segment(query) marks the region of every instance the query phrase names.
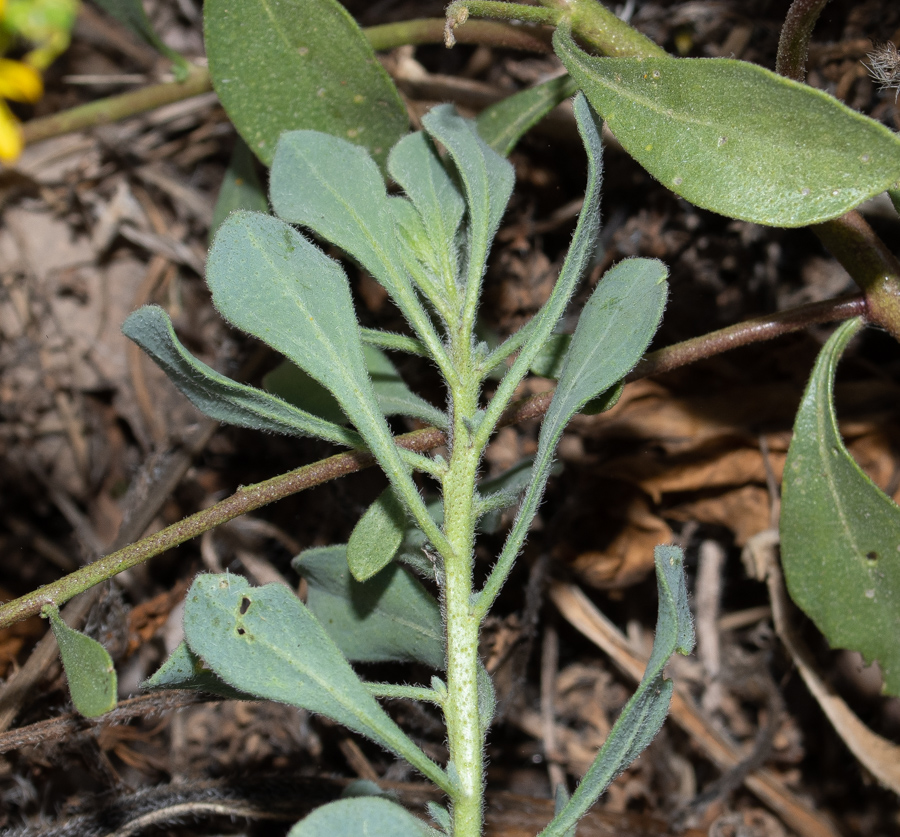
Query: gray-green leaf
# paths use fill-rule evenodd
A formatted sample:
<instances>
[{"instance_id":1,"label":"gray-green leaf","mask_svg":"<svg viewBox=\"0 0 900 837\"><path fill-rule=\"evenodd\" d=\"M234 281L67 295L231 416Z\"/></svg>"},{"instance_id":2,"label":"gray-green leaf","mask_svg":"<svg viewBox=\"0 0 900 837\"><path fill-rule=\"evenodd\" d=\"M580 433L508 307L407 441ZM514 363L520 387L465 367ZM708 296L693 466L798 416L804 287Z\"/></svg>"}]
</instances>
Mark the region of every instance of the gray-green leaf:
<instances>
[{"instance_id":1,"label":"gray-green leaf","mask_svg":"<svg viewBox=\"0 0 900 837\"><path fill-rule=\"evenodd\" d=\"M392 489L388 486L367 510L354 528L348 543L346 555L349 568L354 578L360 582L366 581L379 572L391 562L399 549L409 522L405 508Z\"/></svg>"},{"instance_id":2,"label":"gray-green leaf","mask_svg":"<svg viewBox=\"0 0 900 837\"><path fill-rule=\"evenodd\" d=\"M782 564L791 598L809 616L833 646L859 651L868 662L879 661L887 694L900 695L900 508L863 473L843 444L833 406L833 384L836 365L847 344L863 325L857 318L841 325L822 349L799 408L784 473L780 529Z\"/></svg>"},{"instance_id":3,"label":"gray-green leaf","mask_svg":"<svg viewBox=\"0 0 900 837\"><path fill-rule=\"evenodd\" d=\"M429 759L403 732L377 703L318 621L289 588L276 583L254 589L239 575L199 575L186 598L184 625L187 644L218 677L240 691L318 712L365 736L403 758L446 791L450 784L444 771Z\"/></svg>"},{"instance_id":4,"label":"gray-green leaf","mask_svg":"<svg viewBox=\"0 0 900 837\"><path fill-rule=\"evenodd\" d=\"M190 650L183 640L172 652L159 669L149 678L141 684L144 689L150 690L173 689L184 689L204 692L235 700L256 700L255 696L236 689L223 681L203 665L201 658Z\"/></svg>"},{"instance_id":5,"label":"gray-green leaf","mask_svg":"<svg viewBox=\"0 0 900 837\"><path fill-rule=\"evenodd\" d=\"M267 165L271 165L278 137L286 130L311 129L327 132L366 147L382 165L390 148L408 129L407 111L391 79L376 58L363 32L337 0L282 0L272 3L261 0L208 0L204 5L205 42L213 84L230 118L251 149Z\"/></svg>"},{"instance_id":6,"label":"gray-green leaf","mask_svg":"<svg viewBox=\"0 0 900 837\"><path fill-rule=\"evenodd\" d=\"M380 797L360 797L340 800L319 807L293 827L287 837L386 837L435 837L436 832L396 803Z\"/></svg>"},{"instance_id":7,"label":"gray-green leaf","mask_svg":"<svg viewBox=\"0 0 900 837\"><path fill-rule=\"evenodd\" d=\"M564 75L544 82L505 98L483 110L477 118L477 129L479 134L492 149L505 156L509 155L523 135L559 104L577 91L577 85L570 75Z\"/></svg>"},{"instance_id":8,"label":"gray-green leaf","mask_svg":"<svg viewBox=\"0 0 900 837\"><path fill-rule=\"evenodd\" d=\"M896 183L900 177L900 138L883 125L856 112L825 93L749 63L727 59L639 58L595 58L581 51L563 26L554 34L554 46L563 63L626 150L666 187L697 205L734 218L781 227L805 226L837 217Z\"/></svg>"},{"instance_id":9,"label":"gray-green leaf","mask_svg":"<svg viewBox=\"0 0 900 837\"><path fill-rule=\"evenodd\" d=\"M346 275L340 266L283 221L268 216L241 211L231 215L221 227L208 257L207 278L216 308L232 324L264 341L312 376L333 394L345 413L384 467L400 460L384 416L379 409L366 364Z\"/></svg>"},{"instance_id":10,"label":"gray-green leaf","mask_svg":"<svg viewBox=\"0 0 900 837\"><path fill-rule=\"evenodd\" d=\"M487 145L479 135L474 122L461 117L452 105L441 105L434 108L423 117L422 124L429 135L445 146L458 171L464 187L468 212L468 282L480 283L489 249L512 192L514 181L514 170L510 163Z\"/></svg>"},{"instance_id":11,"label":"gray-green leaf","mask_svg":"<svg viewBox=\"0 0 900 837\"><path fill-rule=\"evenodd\" d=\"M498 567L508 566L519 550L540 503L552 466L554 452L565 427L574 414L591 401L612 388L637 364L658 328L667 297L667 269L659 260L631 259L620 263L606 273L592 294L581 315L567 352L556 391L542 425L531 480L515 522L498 561Z\"/></svg>"},{"instance_id":12,"label":"gray-green leaf","mask_svg":"<svg viewBox=\"0 0 900 837\"><path fill-rule=\"evenodd\" d=\"M319 437L341 445L361 447L363 442L356 433L292 405L259 389L238 383L220 374L191 355L179 341L168 315L158 306L145 306L132 313L123 324L123 333L143 349L166 373L175 385L197 408L210 417L234 425L284 434Z\"/></svg>"},{"instance_id":13,"label":"gray-green leaf","mask_svg":"<svg viewBox=\"0 0 900 837\"><path fill-rule=\"evenodd\" d=\"M209 238L212 239L219 226L231 212L242 209L267 213L268 203L264 189L256 173L254 157L244 141L238 136L229 163L224 175L214 209Z\"/></svg>"},{"instance_id":14,"label":"gray-green leaf","mask_svg":"<svg viewBox=\"0 0 900 837\"><path fill-rule=\"evenodd\" d=\"M388 208L388 199L383 178L371 157L362 149L338 138L314 131L290 131L281 136L274 158L270 180L270 197L273 209L280 218L293 224L303 225L352 256L385 287L396 301L402 296L404 284L410 288L394 233L393 217Z\"/></svg>"},{"instance_id":15,"label":"gray-green leaf","mask_svg":"<svg viewBox=\"0 0 900 837\"><path fill-rule=\"evenodd\" d=\"M69 627L62 619L56 606L47 604L41 613L50 620L51 627L57 641L72 700L77 712L86 717L99 717L115 707L117 696L117 677L110 655L99 642Z\"/></svg>"},{"instance_id":16,"label":"gray-green leaf","mask_svg":"<svg viewBox=\"0 0 900 837\"><path fill-rule=\"evenodd\" d=\"M457 269L457 256L456 235L465 210L465 203L434 150L431 143L423 132L417 132L408 135L399 141L391 151L388 160L388 173L403 189L420 215L433 255L433 263L440 268L437 274L448 276L455 281Z\"/></svg>"},{"instance_id":17,"label":"gray-green leaf","mask_svg":"<svg viewBox=\"0 0 900 837\"><path fill-rule=\"evenodd\" d=\"M309 588L307 605L346 657L352 661L367 662L393 661L421 662L439 670L444 667L444 644L440 609L434 597L404 568L396 564L386 568L376 576L364 582L354 581L348 570L346 545L309 549L294 558L293 566L307 581Z\"/></svg>"},{"instance_id":18,"label":"gray-green leaf","mask_svg":"<svg viewBox=\"0 0 900 837\"><path fill-rule=\"evenodd\" d=\"M663 670L670 657L677 651L684 655L690 654L694 644L694 631L687 599L682 552L675 546L659 546L654 549L659 601L656 635L650 659L638 688L621 713L592 765L571 797L539 837L564 837L617 776L645 749L657 734L667 716L672 690L672 682L663 678Z\"/></svg>"},{"instance_id":19,"label":"gray-green leaf","mask_svg":"<svg viewBox=\"0 0 900 837\"><path fill-rule=\"evenodd\" d=\"M404 415L420 419L443 429L447 428L447 415L410 390L386 354L373 346L363 345L363 354L379 407L385 416ZM266 390L274 393L288 402L324 419L338 424L348 421L337 401L325 388L292 363L285 361L265 376L263 382Z\"/></svg>"}]
</instances>

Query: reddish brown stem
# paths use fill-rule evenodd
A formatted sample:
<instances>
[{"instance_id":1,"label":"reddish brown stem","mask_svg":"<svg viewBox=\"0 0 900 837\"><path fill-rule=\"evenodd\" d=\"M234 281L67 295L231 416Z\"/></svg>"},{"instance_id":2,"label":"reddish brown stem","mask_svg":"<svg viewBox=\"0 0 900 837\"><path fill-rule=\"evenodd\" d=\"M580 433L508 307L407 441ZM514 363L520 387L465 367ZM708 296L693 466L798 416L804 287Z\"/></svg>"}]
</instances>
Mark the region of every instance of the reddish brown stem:
<instances>
[{"instance_id":1,"label":"reddish brown stem","mask_svg":"<svg viewBox=\"0 0 900 837\"><path fill-rule=\"evenodd\" d=\"M806 74L806 63L811 35L816 22L828 0L794 0L787 14L781 31L776 60L776 70L779 74L798 81L804 81Z\"/></svg>"},{"instance_id":2,"label":"reddish brown stem","mask_svg":"<svg viewBox=\"0 0 900 837\"><path fill-rule=\"evenodd\" d=\"M368 453L346 452L308 465L253 486L242 488L225 500L86 566L72 574L0 607L0 629L37 613L45 603L61 604L101 582L234 518L301 491L374 465L374 458ZM866 304L862 296L806 305L792 310L750 320L650 353L625 380L632 381L654 374L659 374L737 347L770 339L808 326L866 314ZM543 417L554 394L547 391L511 405L501 418L500 425L507 426L531 418ZM396 437L398 446L422 453L446 443L445 434L436 428L429 427Z\"/></svg>"}]
</instances>

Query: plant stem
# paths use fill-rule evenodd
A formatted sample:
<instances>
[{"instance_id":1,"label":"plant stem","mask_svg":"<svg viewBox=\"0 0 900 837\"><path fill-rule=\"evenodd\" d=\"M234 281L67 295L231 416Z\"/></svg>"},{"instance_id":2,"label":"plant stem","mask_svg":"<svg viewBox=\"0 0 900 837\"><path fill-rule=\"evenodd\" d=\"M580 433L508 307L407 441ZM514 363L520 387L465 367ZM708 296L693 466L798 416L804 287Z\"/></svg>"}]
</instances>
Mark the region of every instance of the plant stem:
<instances>
[{"instance_id":1,"label":"plant stem","mask_svg":"<svg viewBox=\"0 0 900 837\"><path fill-rule=\"evenodd\" d=\"M25 143L30 144L53 137L110 123L208 92L212 90L212 84L207 68L192 65L187 79L183 82L170 82L153 85L128 93L110 97L44 117L28 121L22 127Z\"/></svg>"},{"instance_id":2,"label":"plant stem","mask_svg":"<svg viewBox=\"0 0 900 837\"><path fill-rule=\"evenodd\" d=\"M851 211L844 216L810 227L850 275L865 294L868 317L900 342L900 263L857 211ZM776 68L779 74L800 81L805 79L806 70L805 66L809 42L815 23L828 0L794 0L789 10L780 36Z\"/></svg>"},{"instance_id":3,"label":"plant stem","mask_svg":"<svg viewBox=\"0 0 900 837\"><path fill-rule=\"evenodd\" d=\"M546 53L552 51L549 33L527 27L515 26L499 21L472 21L460 31L456 40L462 43L473 43L481 45ZM375 51L386 51L399 46L444 43L446 21L442 18L426 18L380 25L363 29Z\"/></svg>"},{"instance_id":4,"label":"plant stem","mask_svg":"<svg viewBox=\"0 0 900 837\"><path fill-rule=\"evenodd\" d=\"M444 698L432 689L425 687L409 686L387 683L366 683L366 688L373 697L380 698L407 699L435 704L441 706Z\"/></svg>"},{"instance_id":5,"label":"plant stem","mask_svg":"<svg viewBox=\"0 0 900 837\"><path fill-rule=\"evenodd\" d=\"M896 340L900 341L900 262L875 233L862 216L854 210L838 218L810 227L855 281L865 295L867 307L867 316L871 321L887 330Z\"/></svg>"},{"instance_id":6,"label":"plant stem","mask_svg":"<svg viewBox=\"0 0 900 837\"><path fill-rule=\"evenodd\" d=\"M611 11L595 0L540 0L542 5L562 10L571 27L573 33L588 46L605 56L614 57L636 57L641 58L653 56L665 57L667 54L665 50L626 22L620 19Z\"/></svg>"},{"instance_id":7,"label":"plant stem","mask_svg":"<svg viewBox=\"0 0 900 837\"><path fill-rule=\"evenodd\" d=\"M65 577L0 606L0 629L37 614L48 601L59 605L129 568L136 566L232 519L302 491L372 466L375 459L367 453L345 452L239 490L217 504L102 558ZM811 304L747 321L650 353L625 380L629 382L652 375L657 375L723 352L801 330L809 326L868 314L865 298L859 296ZM501 428L544 415L553 396L552 391L535 395L510 405L496 425ZM401 447L419 452L429 451L446 443L447 436L436 428L431 427L398 436L395 440Z\"/></svg>"},{"instance_id":8,"label":"plant stem","mask_svg":"<svg viewBox=\"0 0 900 837\"><path fill-rule=\"evenodd\" d=\"M482 448L474 445L472 435L477 416L481 382L472 348L471 332L465 328L465 317L461 313L451 327L452 353L459 380L451 389L452 408L450 461L443 481L444 535L453 551L444 555L444 575L442 597L446 635L446 662L447 692L443 706L451 761L456 771L457 793L452 797L453 837L480 837L482 824L484 775L484 727L479 717L478 680L480 620L473 613L472 604L476 515L476 483Z\"/></svg>"},{"instance_id":9,"label":"plant stem","mask_svg":"<svg viewBox=\"0 0 900 837\"><path fill-rule=\"evenodd\" d=\"M65 134L109 124L211 91L213 87L207 68L191 64L188 77L184 82L168 82L152 85L135 91L106 98L47 116L30 120L21 127L26 145ZM468 25L459 40L463 42L546 53L550 51L549 38L537 31L531 31L502 22L476 21ZM442 43L444 36L444 18L412 20L372 27L363 30L375 50L382 51L409 44Z\"/></svg>"},{"instance_id":10,"label":"plant stem","mask_svg":"<svg viewBox=\"0 0 900 837\"><path fill-rule=\"evenodd\" d=\"M776 73L798 81L805 81L809 43L815 23L828 0L794 0L786 16L780 35L776 61Z\"/></svg>"}]
</instances>

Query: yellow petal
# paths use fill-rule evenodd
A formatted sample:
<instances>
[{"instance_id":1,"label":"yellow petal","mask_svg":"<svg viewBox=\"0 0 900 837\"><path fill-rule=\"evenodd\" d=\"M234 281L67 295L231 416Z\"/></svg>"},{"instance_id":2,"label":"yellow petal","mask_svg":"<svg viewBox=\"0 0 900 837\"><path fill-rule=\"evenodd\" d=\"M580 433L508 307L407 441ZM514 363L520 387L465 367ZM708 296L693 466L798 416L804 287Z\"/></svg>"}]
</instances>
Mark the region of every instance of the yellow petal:
<instances>
[{"instance_id":1,"label":"yellow petal","mask_svg":"<svg viewBox=\"0 0 900 837\"><path fill-rule=\"evenodd\" d=\"M21 62L8 59L0 59L0 97L21 102L34 102L41 98L43 91L43 86L40 74L33 68Z\"/></svg>"},{"instance_id":2,"label":"yellow petal","mask_svg":"<svg viewBox=\"0 0 900 837\"><path fill-rule=\"evenodd\" d=\"M21 153L24 143L19 122L4 102L0 99L0 159L4 162L11 162L17 159Z\"/></svg>"}]
</instances>

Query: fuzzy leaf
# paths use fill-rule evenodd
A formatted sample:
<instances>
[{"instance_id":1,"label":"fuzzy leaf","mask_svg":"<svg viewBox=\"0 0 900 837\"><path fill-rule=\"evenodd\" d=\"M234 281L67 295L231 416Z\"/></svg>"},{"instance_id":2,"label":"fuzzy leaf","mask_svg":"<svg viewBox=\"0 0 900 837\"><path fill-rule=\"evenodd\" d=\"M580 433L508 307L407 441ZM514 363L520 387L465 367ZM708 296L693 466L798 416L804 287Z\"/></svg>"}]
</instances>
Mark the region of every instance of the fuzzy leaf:
<instances>
[{"instance_id":1,"label":"fuzzy leaf","mask_svg":"<svg viewBox=\"0 0 900 837\"><path fill-rule=\"evenodd\" d=\"M664 679L663 670L670 657L677 651L684 655L690 654L694 644L693 624L687 599L682 550L674 546L659 546L654 550L659 602L658 620L653 648L643 677L635 693L625 706L592 765L571 797L539 837L565 837L617 776L629 766L656 736L667 715L673 687L671 681Z\"/></svg>"},{"instance_id":2,"label":"fuzzy leaf","mask_svg":"<svg viewBox=\"0 0 900 837\"><path fill-rule=\"evenodd\" d=\"M335 801L317 808L289 831L288 837L386 837L435 837L436 832L395 802L379 797L358 797Z\"/></svg>"},{"instance_id":3,"label":"fuzzy leaf","mask_svg":"<svg viewBox=\"0 0 900 837\"><path fill-rule=\"evenodd\" d=\"M235 689L220 679L211 671L205 668L200 657L193 653L183 640L172 652L155 673L141 684L143 689L151 690L174 689L184 689L204 692L235 700L256 700L255 696Z\"/></svg>"},{"instance_id":4,"label":"fuzzy leaf","mask_svg":"<svg viewBox=\"0 0 900 837\"><path fill-rule=\"evenodd\" d=\"M447 415L412 392L403 380L386 354L373 346L363 345L363 354L379 407L385 416L404 415L420 419L441 428L447 428ZM345 423L347 419L334 397L311 377L289 361L285 361L265 376L263 382L266 389L288 402L324 419L337 423Z\"/></svg>"},{"instance_id":5,"label":"fuzzy leaf","mask_svg":"<svg viewBox=\"0 0 900 837\"><path fill-rule=\"evenodd\" d=\"M362 441L356 433L313 415L259 389L235 382L193 357L178 340L168 315L158 306L145 306L132 313L123 324L123 333L143 349L165 372L179 390L203 413L220 421L239 426L285 434L318 437L339 444L354 447L362 447Z\"/></svg>"},{"instance_id":6,"label":"fuzzy leaf","mask_svg":"<svg viewBox=\"0 0 900 837\"><path fill-rule=\"evenodd\" d=\"M445 146L458 171L464 187L468 214L468 281L480 283L487 254L511 195L514 183L514 171L512 165L489 147L479 135L474 122L461 117L452 105L439 105L427 113L422 120L423 127L430 136Z\"/></svg>"},{"instance_id":7,"label":"fuzzy leaf","mask_svg":"<svg viewBox=\"0 0 900 837\"><path fill-rule=\"evenodd\" d=\"M253 152L267 165L271 165L279 136L285 131L305 128L326 132L366 147L382 165L390 148L408 129L407 111L391 79L376 58L363 32L337 0L208 0L204 5L204 35L213 85L230 119Z\"/></svg>"},{"instance_id":8,"label":"fuzzy leaf","mask_svg":"<svg viewBox=\"0 0 900 837\"><path fill-rule=\"evenodd\" d=\"M499 560L508 560L509 549L518 549L535 515L552 467L554 452L565 427L573 415L594 399L612 389L637 364L658 328L667 296L666 267L656 260L631 259L621 262L607 272L596 287L582 313L568 349L555 393L541 427L537 452L531 478L516 521Z\"/></svg>"},{"instance_id":9,"label":"fuzzy leaf","mask_svg":"<svg viewBox=\"0 0 900 837\"><path fill-rule=\"evenodd\" d=\"M821 350L799 408L784 473L781 521L781 554L787 586L793 600L810 617L832 646L859 651L867 662L879 661L886 693L900 696L900 509L857 465L842 442L833 404L834 372L844 348L863 325L858 318L840 326Z\"/></svg>"},{"instance_id":10,"label":"fuzzy leaf","mask_svg":"<svg viewBox=\"0 0 900 837\"><path fill-rule=\"evenodd\" d=\"M564 75L544 82L533 87L512 95L483 110L477 118L477 129L479 134L492 149L504 156L508 156L524 134L560 103L575 94L578 87L570 75Z\"/></svg>"},{"instance_id":11,"label":"fuzzy leaf","mask_svg":"<svg viewBox=\"0 0 900 837\"><path fill-rule=\"evenodd\" d=\"M192 652L200 656L218 677L240 691L320 713L365 736L403 758L444 789L449 785L445 772L423 754L374 700L319 622L289 588L277 583L255 588L238 575L201 575L195 580L186 599L184 623L186 641Z\"/></svg>"},{"instance_id":12,"label":"fuzzy leaf","mask_svg":"<svg viewBox=\"0 0 900 837\"><path fill-rule=\"evenodd\" d=\"M595 58L580 50L562 26L554 34L554 46L563 63L626 150L665 186L698 206L732 217L771 226L798 227L821 222L841 215L900 180L900 138L883 125L856 112L825 93L750 63L727 59L639 58Z\"/></svg>"},{"instance_id":13,"label":"fuzzy leaf","mask_svg":"<svg viewBox=\"0 0 900 837\"><path fill-rule=\"evenodd\" d=\"M402 504L392 489L388 486L369 508L355 526L348 542L346 556L350 571L357 581L365 581L378 573L392 561L402 543L405 532L409 525L407 514Z\"/></svg>"},{"instance_id":14,"label":"fuzzy leaf","mask_svg":"<svg viewBox=\"0 0 900 837\"><path fill-rule=\"evenodd\" d=\"M465 209L465 203L435 152L431 143L422 131L407 135L391 150L388 160L388 173L401 186L421 217L423 226L433 254L433 262L444 274L455 280L457 269L457 252L456 237Z\"/></svg>"},{"instance_id":15,"label":"fuzzy leaf","mask_svg":"<svg viewBox=\"0 0 900 837\"><path fill-rule=\"evenodd\" d=\"M281 136L272 166L270 181L270 198L274 212L285 221L306 227L352 256L385 287L396 301L402 295L401 284L408 283L394 230L393 217L388 207L388 199L382 175L366 151L344 140L314 131L290 131Z\"/></svg>"},{"instance_id":16,"label":"fuzzy leaf","mask_svg":"<svg viewBox=\"0 0 900 837\"><path fill-rule=\"evenodd\" d=\"M347 566L347 547L342 545L306 550L291 562L296 571L306 579L309 587L307 605L346 657L352 661L367 662L398 661L423 663L437 669L444 668L444 645L440 608L432 595L402 567L395 563L364 583L353 579Z\"/></svg>"},{"instance_id":17,"label":"fuzzy leaf","mask_svg":"<svg viewBox=\"0 0 900 837\"><path fill-rule=\"evenodd\" d=\"M57 641L72 700L78 712L85 717L99 717L114 708L117 700L117 677L111 657L104 647L97 641L69 627L63 620L56 606L47 605L41 613L50 620L51 628Z\"/></svg>"},{"instance_id":18,"label":"fuzzy leaf","mask_svg":"<svg viewBox=\"0 0 900 837\"><path fill-rule=\"evenodd\" d=\"M225 172L214 209L210 232L211 240L220 225L230 213L242 209L268 213L268 203L264 189L257 175L252 153L242 139L237 138L228 166Z\"/></svg>"},{"instance_id":19,"label":"fuzzy leaf","mask_svg":"<svg viewBox=\"0 0 900 837\"><path fill-rule=\"evenodd\" d=\"M206 277L217 309L232 324L266 342L326 387L334 396L390 477L409 473L402 463L386 421L379 408L366 365L347 278L340 266L292 228L278 219L254 213L235 212L223 224L209 253Z\"/></svg>"}]
</instances>

